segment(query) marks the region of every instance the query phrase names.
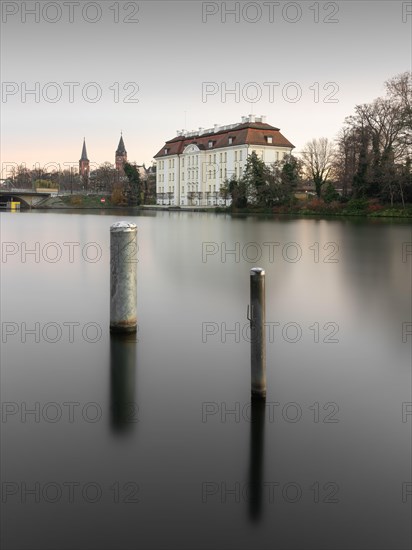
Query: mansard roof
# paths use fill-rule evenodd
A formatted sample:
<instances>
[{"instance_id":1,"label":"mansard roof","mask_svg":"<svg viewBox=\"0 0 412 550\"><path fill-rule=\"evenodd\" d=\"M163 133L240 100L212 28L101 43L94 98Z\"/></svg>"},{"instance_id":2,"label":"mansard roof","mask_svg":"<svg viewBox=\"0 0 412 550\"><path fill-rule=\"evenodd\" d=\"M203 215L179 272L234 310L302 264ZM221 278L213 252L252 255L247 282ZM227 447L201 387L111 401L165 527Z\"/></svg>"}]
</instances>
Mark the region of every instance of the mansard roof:
<instances>
[{"instance_id":1,"label":"mansard roof","mask_svg":"<svg viewBox=\"0 0 412 550\"><path fill-rule=\"evenodd\" d=\"M189 136L182 134L168 141L153 158L159 158L172 155L178 155L182 153L186 146L192 143L197 145L199 149L212 151L220 148L244 145L251 145L277 147L294 148L294 145L281 134L278 128L262 122L246 122L240 124L228 127L224 127L215 132L211 131L204 133L190 134ZM268 137L272 138L271 143L268 142ZM230 143L228 138L232 138ZM211 147L208 142L212 142ZM167 153L164 152L167 148Z\"/></svg>"}]
</instances>

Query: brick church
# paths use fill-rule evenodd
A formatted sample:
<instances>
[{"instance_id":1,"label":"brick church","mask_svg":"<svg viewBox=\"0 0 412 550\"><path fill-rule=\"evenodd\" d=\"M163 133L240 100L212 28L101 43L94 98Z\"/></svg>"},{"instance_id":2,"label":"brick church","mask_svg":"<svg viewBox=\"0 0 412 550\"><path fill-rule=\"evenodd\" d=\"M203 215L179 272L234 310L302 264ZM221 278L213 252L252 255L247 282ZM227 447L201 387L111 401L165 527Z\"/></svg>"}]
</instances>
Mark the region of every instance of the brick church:
<instances>
[{"instance_id":1,"label":"brick church","mask_svg":"<svg viewBox=\"0 0 412 550\"><path fill-rule=\"evenodd\" d=\"M117 173L117 178L119 182L125 179L125 174L123 169L124 165L127 161L127 151L126 151L122 135L121 135L118 146L115 152L115 162L114 167ZM87 155L86 143L84 138L82 150L81 157L79 161L79 174L81 178L86 184L89 180L90 176L90 162Z\"/></svg>"}]
</instances>

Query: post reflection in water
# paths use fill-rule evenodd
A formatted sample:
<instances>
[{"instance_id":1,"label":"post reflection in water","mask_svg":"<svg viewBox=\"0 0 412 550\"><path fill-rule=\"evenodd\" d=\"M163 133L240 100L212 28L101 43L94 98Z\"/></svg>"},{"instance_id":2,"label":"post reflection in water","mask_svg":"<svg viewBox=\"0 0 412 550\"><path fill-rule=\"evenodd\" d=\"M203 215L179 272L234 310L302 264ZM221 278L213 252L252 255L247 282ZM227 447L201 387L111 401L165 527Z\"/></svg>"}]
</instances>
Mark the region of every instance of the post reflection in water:
<instances>
[{"instance_id":1,"label":"post reflection in water","mask_svg":"<svg viewBox=\"0 0 412 550\"><path fill-rule=\"evenodd\" d=\"M263 469L264 443L264 437L265 415L266 403L265 399L251 397L251 420L250 443L249 485L249 516L252 521L256 521L260 520L262 513Z\"/></svg>"},{"instance_id":2,"label":"post reflection in water","mask_svg":"<svg viewBox=\"0 0 412 550\"><path fill-rule=\"evenodd\" d=\"M111 427L114 432L119 433L131 432L138 420L138 408L135 397L136 373L136 333L130 333L122 334L112 333L110 339L110 352L111 408Z\"/></svg>"}]
</instances>

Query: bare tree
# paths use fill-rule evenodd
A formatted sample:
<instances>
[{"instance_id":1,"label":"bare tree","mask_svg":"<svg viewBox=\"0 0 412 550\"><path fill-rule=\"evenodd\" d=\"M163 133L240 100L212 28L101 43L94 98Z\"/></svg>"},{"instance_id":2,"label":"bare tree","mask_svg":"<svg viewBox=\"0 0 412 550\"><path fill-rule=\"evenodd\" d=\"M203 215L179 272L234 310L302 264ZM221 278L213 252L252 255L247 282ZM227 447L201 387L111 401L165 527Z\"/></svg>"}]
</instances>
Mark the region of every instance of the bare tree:
<instances>
[{"instance_id":1,"label":"bare tree","mask_svg":"<svg viewBox=\"0 0 412 550\"><path fill-rule=\"evenodd\" d=\"M105 191L110 193L113 191L114 185L116 181L116 171L110 162L103 162L94 172L90 174L90 180L91 186L93 190L98 192Z\"/></svg>"},{"instance_id":2,"label":"bare tree","mask_svg":"<svg viewBox=\"0 0 412 550\"><path fill-rule=\"evenodd\" d=\"M11 186L15 188L24 189L29 189L33 187L33 183L34 179L33 179L31 171L23 164L22 164L17 166L18 167L13 166L10 171L10 176L9 180L11 181Z\"/></svg>"},{"instance_id":3,"label":"bare tree","mask_svg":"<svg viewBox=\"0 0 412 550\"><path fill-rule=\"evenodd\" d=\"M302 153L302 157L305 169L314 182L317 196L320 197L321 195L322 188L331 173L334 163L335 150L332 142L327 138L323 137L318 139L313 139L307 143Z\"/></svg>"},{"instance_id":4,"label":"bare tree","mask_svg":"<svg viewBox=\"0 0 412 550\"><path fill-rule=\"evenodd\" d=\"M396 76L390 79L385 82L385 86L387 91L387 94L392 101L401 103L410 113L412 106L412 73L408 71Z\"/></svg>"},{"instance_id":5,"label":"bare tree","mask_svg":"<svg viewBox=\"0 0 412 550\"><path fill-rule=\"evenodd\" d=\"M399 196L403 199L403 191L399 186L399 168L406 165L407 159L411 156L412 138L411 89L411 78L407 72L386 82L387 92L387 97L375 99L372 103L355 106L355 115L349 117L345 120L347 133L358 136L357 143L352 143L357 157L357 168L353 180L355 196L363 196L385 198L390 198L392 204L395 197Z\"/></svg>"},{"instance_id":6,"label":"bare tree","mask_svg":"<svg viewBox=\"0 0 412 550\"><path fill-rule=\"evenodd\" d=\"M395 144L401 144L401 152L404 162L411 156L412 152L412 72L405 72L392 78L385 82L388 98L396 111L399 118L400 126L398 134L395 140Z\"/></svg>"}]
</instances>

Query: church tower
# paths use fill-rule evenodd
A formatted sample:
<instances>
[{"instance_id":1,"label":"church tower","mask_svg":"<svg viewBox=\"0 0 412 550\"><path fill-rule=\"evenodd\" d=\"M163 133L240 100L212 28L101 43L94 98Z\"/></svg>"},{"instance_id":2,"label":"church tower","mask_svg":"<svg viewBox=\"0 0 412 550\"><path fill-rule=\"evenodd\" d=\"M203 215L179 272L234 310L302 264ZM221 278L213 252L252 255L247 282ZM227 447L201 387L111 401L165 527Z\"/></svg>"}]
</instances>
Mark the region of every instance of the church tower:
<instances>
[{"instance_id":1,"label":"church tower","mask_svg":"<svg viewBox=\"0 0 412 550\"><path fill-rule=\"evenodd\" d=\"M89 177L90 171L89 160L87 157L87 153L86 149L85 138L84 138L82 151L81 158L79 161L79 172L80 176L85 183L87 184Z\"/></svg>"},{"instance_id":2,"label":"church tower","mask_svg":"<svg viewBox=\"0 0 412 550\"><path fill-rule=\"evenodd\" d=\"M118 147L115 153L115 167L118 172L123 175L124 173L123 169L123 165L127 162L127 151L126 151L122 135L122 133L120 139L118 146Z\"/></svg>"}]
</instances>

